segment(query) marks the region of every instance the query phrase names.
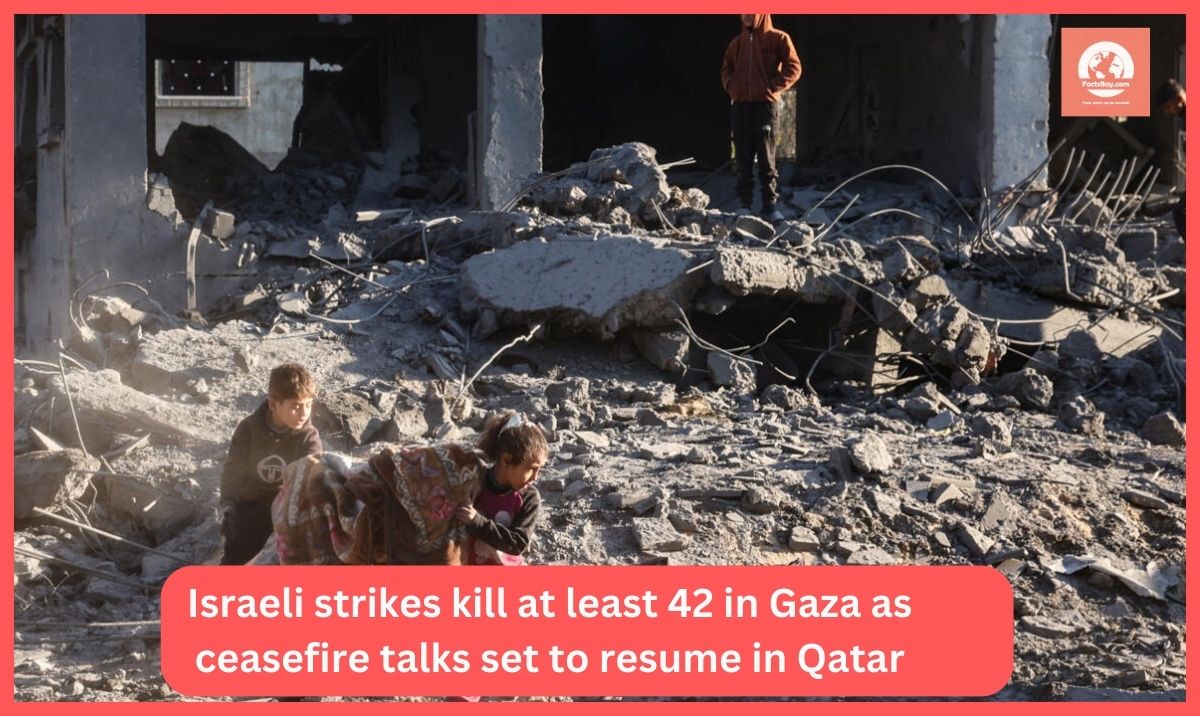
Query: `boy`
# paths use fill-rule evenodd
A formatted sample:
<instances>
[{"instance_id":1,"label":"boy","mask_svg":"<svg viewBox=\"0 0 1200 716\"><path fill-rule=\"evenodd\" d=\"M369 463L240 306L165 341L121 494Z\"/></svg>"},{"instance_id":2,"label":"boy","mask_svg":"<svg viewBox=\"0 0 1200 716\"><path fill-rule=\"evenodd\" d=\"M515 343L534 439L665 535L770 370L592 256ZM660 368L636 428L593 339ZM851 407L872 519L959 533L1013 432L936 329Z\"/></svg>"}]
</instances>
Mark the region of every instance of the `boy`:
<instances>
[{"instance_id":1,"label":"boy","mask_svg":"<svg viewBox=\"0 0 1200 716\"><path fill-rule=\"evenodd\" d=\"M300 365L289 363L278 366L271 371L267 399L256 411L239 423L232 437L228 457L221 476L220 495L224 549L221 565L244 564L259 552L272 532L271 504L277 493L285 466L299 458L322 453L322 446L318 431L309 421L316 392L316 384L310 373Z\"/></svg>"},{"instance_id":2,"label":"boy","mask_svg":"<svg viewBox=\"0 0 1200 716\"><path fill-rule=\"evenodd\" d=\"M732 99L731 119L737 170L736 188L741 207L737 213L746 214L750 212L754 187L753 166L757 154L763 217L775 223L783 220L782 214L776 210L778 174L775 163L776 101L801 77L801 64L789 35L772 26L770 15L740 14L742 32L729 43L724 55L721 71L722 86Z\"/></svg>"}]
</instances>

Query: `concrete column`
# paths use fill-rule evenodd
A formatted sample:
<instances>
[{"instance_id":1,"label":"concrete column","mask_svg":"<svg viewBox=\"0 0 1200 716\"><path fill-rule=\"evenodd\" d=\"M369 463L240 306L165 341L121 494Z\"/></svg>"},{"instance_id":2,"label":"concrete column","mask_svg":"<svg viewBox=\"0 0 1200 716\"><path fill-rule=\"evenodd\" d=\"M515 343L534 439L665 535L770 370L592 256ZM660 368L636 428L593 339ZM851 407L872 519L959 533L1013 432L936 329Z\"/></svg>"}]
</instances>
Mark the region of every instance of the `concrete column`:
<instances>
[{"instance_id":1,"label":"concrete column","mask_svg":"<svg viewBox=\"0 0 1200 716\"><path fill-rule=\"evenodd\" d=\"M66 171L65 175L67 224L71 242L73 280L80 283L101 268L108 268L115 278L139 277L133 271L150 257L156 247L145 246L142 223L146 199L147 146L146 43L144 15L67 15L66 19L65 94Z\"/></svg>"},{"instance_id":2,"label":"concrete column","mask_svg":"<svg viewBox=\"0 0 1200 716\"><path fill-rule=\"evenodd\" d=\"M27 251L27 263L19 277L17 302L24 328L26 348L43 348L55 339L68 337L72 326L69 319L70 281L70 244L64 207L64 170L66 151L64 146L62 86L64 81L63 60L63 19L60 15L30 20L40 23L36 40L37 90L36 128L37 134L37 178L36 231Z\"/></svg>"},{"instance_id":3,"label":"concrete column","mask_svg":"<svg viewBox=\"0 0 1200 716\"><path fill-rule=\"evenodd\" d=\"M539 15L480 15L478 21L478 54L475 165L476 196L481 209L494 209L512 198L530 175L541 171L543 106L541 19Z\"/></svg>"},{"instance_id":4,"label":"concrete column","mask_svg":"<svg viewBox=\"0 0 1200 716\"><path fill-rule=\"evenodd\" d=\"M1050 66L1052 59L1047 56L1048 41L1053 31L1050 15L997 15L983 17L982 52L982 88L979 167L984 180L992 191L1014 184L1029 174L1047 155Z\"/></svg>"}]
</instances>

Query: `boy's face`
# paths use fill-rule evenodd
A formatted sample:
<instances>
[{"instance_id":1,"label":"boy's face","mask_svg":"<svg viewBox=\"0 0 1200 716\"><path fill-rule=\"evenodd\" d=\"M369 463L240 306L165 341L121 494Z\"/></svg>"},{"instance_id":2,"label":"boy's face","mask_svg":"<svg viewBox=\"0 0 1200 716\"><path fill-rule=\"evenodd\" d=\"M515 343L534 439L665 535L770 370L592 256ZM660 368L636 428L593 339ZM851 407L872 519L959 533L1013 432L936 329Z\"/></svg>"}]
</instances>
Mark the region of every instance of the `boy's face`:
<instances>
[{"instance_id":1,"label":"boy's face","mask_svg":"<svg viewBox=\"0 0 1200 716\"><path fill-rule=\"evenodd\" d=\"M1163 103L1161 106L1162 111L1167 114L1173 116L1177 116L1185 105L1185 100L1182 94Z\"/></svg>"},{"instance_id":2,"label":"boy's face","mask_svg":"<svg viewBox=\"0 0 1200 716\"><path fill-rule=\"evenodd\" d=\"M269 397L268 400L271 416L276 424L292 429L297 429L303 426L310 418L315 395L306 397L292 398L281 400Z\"/></svg>"},{"instance_id":3,"label":"boy's face","mask_svg":"<svg viewBox=\"0 0 1200 716\"><path fill-rule=\"evenodd\" d=\"M741 14L740 16L742 25L749 28L752 28L754 24L755 14Z\"/></svg>"}]
</instances>

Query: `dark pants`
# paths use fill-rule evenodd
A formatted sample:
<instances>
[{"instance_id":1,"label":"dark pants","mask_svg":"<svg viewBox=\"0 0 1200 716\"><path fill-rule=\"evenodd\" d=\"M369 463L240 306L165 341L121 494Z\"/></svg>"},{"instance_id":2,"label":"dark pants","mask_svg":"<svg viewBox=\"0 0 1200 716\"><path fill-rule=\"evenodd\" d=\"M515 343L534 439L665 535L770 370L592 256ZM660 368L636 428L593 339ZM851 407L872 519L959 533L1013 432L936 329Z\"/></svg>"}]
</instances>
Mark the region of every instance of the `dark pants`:
<instances>
[{"instance_id":1,"label":"dark pants","mask_svg":"<svg viewBox=\"0 0 1200 716\"><path fill-rule=\"evenodd\" d=\"M768 102L733 102L731 110L731 121L737 172L736 191L742 206L748 208L752 205L754 182L753 168L756 156L758 161L758 169L763 211L772 210L778 197L777 188L778 174L775 161L775 128L777 121L776 104Z\"/></svg>"},{"instance_id":2,"label":"dark pants","mask_svg":"<svg viewBox=\"0 0 1200 716\"><path fill-rule=\"evenodd\" d=\"M270 502L246 502L235 503L232 511L225 514L222 524L222 534L224 538L224 550L220 564L225 565L243 565L257 555L273 532L273 525Z\"/></svg>"}]
</instances>

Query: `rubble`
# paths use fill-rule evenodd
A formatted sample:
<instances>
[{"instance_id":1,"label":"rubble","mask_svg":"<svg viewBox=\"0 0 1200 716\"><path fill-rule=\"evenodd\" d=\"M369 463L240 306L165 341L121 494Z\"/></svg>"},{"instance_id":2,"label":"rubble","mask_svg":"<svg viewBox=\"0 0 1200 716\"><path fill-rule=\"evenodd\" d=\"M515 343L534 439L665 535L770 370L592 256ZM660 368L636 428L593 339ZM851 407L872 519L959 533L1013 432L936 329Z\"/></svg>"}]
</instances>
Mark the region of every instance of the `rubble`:
<instances>
[{"instance_id":1,"label":"rubble","mask_svg":"<svg viewBox=\"0 0 1200 716\"><path fill-rule=\"evenodd\" d=\"M295 151L276 171L263 173L223 155L210 164L234 167L221 195L193 192L186 179L155 180L148 200L167 223L189 226L174 214L176 185L189 211L215 200L202 228L225 244L251 280L218 310L174 317L132 291L79 297L84 325L65 349L65 365L18 362L14 389L18 478L17 619L157 619L155 589L179 564L170 557L101 546L24 508L20 475L25 463L80 459L82 481L37 479L31 502L65 515L84 509L93 524L192 563L214 563L220 549L217 484L231 430L262 401L269 367L288 360L309 365L320 385L317 421L327 446L358 458L386 443L472 442L487 416L514 408L545 428L552 450L539 482L547 514L525 558L541 564L988 564L1009 579L1016 602L1014 677L1004 696L1044 695L1049 689L1130 689L1142 695L1183 686L1184 428L1183 254L1169 228L1139 215L1128 230L1081 227L1061 212L1061 193L1030 189L1006 221L975 227L948 201L914 185L861 185L808 212L829 190L783 187L804 219L771 225L725 212L701 188L671 185L651 148L633 143L598 151L588 162L538 177L503 211L471 211L453 202L463 175L447 168L370 156L332 106L317 114L360 157ZM137 642L138 662L55 647L47 655L19 641L16 664L54 699L112 681L105 698L163 697L156 641ZM889 215L854 221L893 206L936 218L942 228ZM1121 646L1122 663L1097 667L1096 644ZM959 197L974 217L989 208L978 199ZM72 401L90 460L80 458ZM146 674L117 678L115 663ZM518 347L510 339L540 323Z\"/></svg>"},{"instance_id":2,"label":"rubble","mask_svg":"<svg viewBox=\"0 0 1200 716\"><path fill-rule=\"evenodd\" d=\"M34 508L52 508L65 501L81 498L92 475L101 468L99 460L75 449L30 452L17 456L14 465L14 517L19 520L35 517Z\"/></svg>"}]
</instances>

